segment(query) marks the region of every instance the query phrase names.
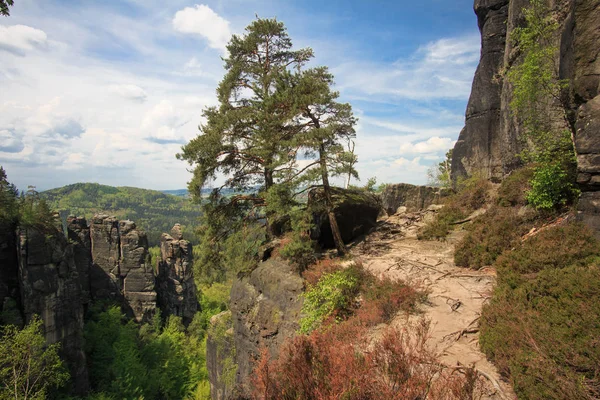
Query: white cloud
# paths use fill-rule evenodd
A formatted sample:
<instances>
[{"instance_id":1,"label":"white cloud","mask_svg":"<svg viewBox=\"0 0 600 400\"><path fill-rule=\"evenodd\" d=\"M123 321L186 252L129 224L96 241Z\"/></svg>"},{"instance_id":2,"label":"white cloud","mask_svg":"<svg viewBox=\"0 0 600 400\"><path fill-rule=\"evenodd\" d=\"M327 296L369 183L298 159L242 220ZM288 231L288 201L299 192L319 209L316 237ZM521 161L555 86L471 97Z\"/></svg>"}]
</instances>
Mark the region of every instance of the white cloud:
<instances>
[{"instance_id":1,"label":"white cloud","mask_svg":"<svg viewBox=\"0 0 600 400\"><path fill-rule=\"evenodd\" d=\"M140 103L146 101L147 97L147 94L144 89L136 85L130 84L121 84L117 85L111 85L110 91L126 99L129 99L133 101L140 102Z\"/></svg>"},{"instance_id":2,"label":"white cloud","mask_svg":"<svg viewBox=\"0 0 600 400\"><path fill-rule=\"evenodd\" d=\"M183 33L196 34L201 36L208 40L209 46L215 49L225 50L226 45L231 38L230 23L217 14L208 5L200 4L193 7L187 7L177 12L172 21L173 26L175 30Z\"/></svg>"},{"instance_id":3,"label":"white cloud","mask_svg":"<svg viewBox=\"0 0 600 400\"><path fill-rule=\"evenodd\" d=\"M400 146L400 153L405 154L427 154L440 152L444 152L453 147L455 141L449 138L443 138L435 136L428 139L428 140L415 143L406 143Z\"/></svg>"},{"instance_id":4,"label":"white cloud","mask_svg":"<svg viewBox=\"0 0 600 400\"><path fill-rule=\"evenodd\" d=\"M34 49L43 47L47 42L47 35L44 31L24 25L18 25L8 26L0 25L0 50L5 50L18 55L24 55L26 51L29 51Z\"/></svg>"},{"instance_id":5,"label":"white cloud","mask_svg":"<svg viewBox=\"0 0 600 400\"><path fill-rule=\"evenodd\" d=\"M377 64L365 62L349 62L333 69L341 89L351 97L363 99L367 96L382 96L386 98L397 98L416 100L445 99L461 99L468 98L473 77L480 53L480 40L478 34L466 37L452 38L444 38L420 47L411 57L399 60L392 64Z\"/></svg>"},{"instance_id":6,"label":"white cloud","mask_svg":"<svg viewBox=\"0 0 600 400\"><path fill-rule=\"evenodd\" d=\"M179 143L183 143L186 141L181 134L180 129L189 122L186 115L173 105L172 101L167 100L163 100L147 112L142 122L141 129L148 134L150 140L160 144Z\"/></svg>"}]
</instances>

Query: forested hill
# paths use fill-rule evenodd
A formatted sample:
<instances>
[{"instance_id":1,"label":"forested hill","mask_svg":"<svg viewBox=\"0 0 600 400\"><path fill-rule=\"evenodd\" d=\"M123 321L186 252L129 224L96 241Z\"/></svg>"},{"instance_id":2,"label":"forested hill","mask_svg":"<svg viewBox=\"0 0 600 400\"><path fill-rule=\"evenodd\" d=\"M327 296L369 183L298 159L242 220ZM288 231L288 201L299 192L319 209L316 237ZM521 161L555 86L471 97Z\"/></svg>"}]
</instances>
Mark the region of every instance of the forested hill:
<instances>
[{"instance_id":1,"label":"forested hill","mask_svg":"<svg viewBox=\"0 0 600 400\"><path fill-rule=\"evenodd\" d=\"M163 232L168 232L176 222L185 226L185 237L195 244L196 240L193 230L201 213L199 205L193 203L187 198L163 193L159 191L128 187L115 187L93 183L77 183L39 193L41 197L47 200L51 208L60 212L63 219L70 215L84 216L88 219L98 212L104 212L115 216L121 219L129 219L133 221L147 233L150 246L157 245Z\"/></svg>"}]
</instances>

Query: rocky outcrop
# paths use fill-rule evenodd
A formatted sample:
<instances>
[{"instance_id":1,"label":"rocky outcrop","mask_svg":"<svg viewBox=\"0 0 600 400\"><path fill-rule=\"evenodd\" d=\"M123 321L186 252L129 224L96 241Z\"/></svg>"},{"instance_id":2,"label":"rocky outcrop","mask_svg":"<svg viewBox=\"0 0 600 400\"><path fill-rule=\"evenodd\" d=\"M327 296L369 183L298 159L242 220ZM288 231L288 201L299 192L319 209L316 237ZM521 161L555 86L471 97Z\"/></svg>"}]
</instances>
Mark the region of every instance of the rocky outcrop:
<instances>
[{"instance_id":1,"label":"rocky outcrop","mask_svg":"<svg viewBox=\"0 0 600 400\"><path fill-rule=\"evenodd\" d=\"M137 228L133 221L119 221L114 217L100 214L94 216L90 228L92 266L89 277L92 295L94 299L107 299L121 302L138 322L150 320L156 308L157 295L155 290L154 274L149 262L148 243L145 233Z\"/></svg>"},{"instance_id":2,"label":"rocky outcrop","mask_svg":"<svg viewBox=\"0 0 600 400\"><path fill-rule=\"evenodd\" d=\"M155 282L154 273L150 264L150 259L148 251L148 242L145 232L137 229L135 223L131 221L120 221L119 227L121 255L119 269L123 295L126 303L132 310L135 318L138 322L149 321L154 314L156 307L157 295L155 289Z\"/></svg>"},{"instance_id":3,"label":"rocky outcrop","mask_svg":"<svg viewBox=\"0 0 600 400\"><path fill-rule=\"evenodd\" d=\"M480 61L476 71L466 112L466 123L453 150L452 171L453 177L470 175L480 173L488 177L502 177L505 170L514 164L516 152L507 150L517 148L516 138L512 137L507 130L503 129L503 80L502 71L507 42L507 23L509 12L509 0L476 0L474 6L481 35L481 52Z\"/></svg>"},{"instance_id":4,"label":"rocky outcrop","mask_svg":"<svg viewBox=\"0 0 600 400\"><path fill-rule=\"evenodd\" d=\"M426 186L417 186L403 183L401 184L387 184L381 195L381 200L382 206L388 215L394 215L400 207L405 207L407 212L414 212L425 209L433 204L438 204L443 196L449 194L447 190L439 188Z\"/></svg>"},{"instance_id":5,"label":"rocky outcrop","mask_svg":"<svg viewBox=\"0 0 600 400\"><path fill-rule=\"evenodd\" d=\"M522 60L519 50L510 39L512 32L524 23L523 9L530 3L526 0L476 0L474 6L482 38L481 59L474 78L472 90L466 112L466 123L454 148L452 167L453 179L477 173L494 180L499 180L519 165L517 155L521 150L522 127L514 117L510 109L513 88L505 78L506 72ZM564 124L563 112L557 112L558 107L565 105L570 127L574 132L574 141L578 164L577 180L583 192L579 204L579 217L587 224L600 232L600 166L600 50L600 0L558 0L549 2L560 26L554 39L558 50L555 61L559 79L569 81L570 90L559 105L557 99L550 99L543 106L547 111L551 124Z\"/></svg>"},{"instance_id":6,"label":"rocky outcrop","mask_svg":"<svg viewBox=\"0 0 600 400\"><path fill-rule=\"evenodd\" d=\"M377 218L381 210L381 203L379 198L375 195L366 191L358 189L345 189L332 187L332 198L334 205L334 211L343 241L347 244L359 236L368 232L376 224ZM325 207L325 201L323 191L321 188L310 190L308 197L308 206L313 216L313 221L314 227L311 231L311 238L319 243L324 248L334 248L334 243L328 216Z\"/></svg>"},{"instance_id":7,"label":"rocky outcrop","mask_svg":"<svg viewBox=\"0 0 600 400\"><path fill-rule=\"evenodd\" d=\"M188 241L184 240L180 225L176 224L173 228L170 235L165 233L161 237L161 258L158 263L158 271L156 280L157 286L158 304L164 316L173 315L182 317L183 323L187 326L192 320L199 307L196 294L196 288L193 275L193 257L192 246Z\"/></svg>"},{"instance_id":8,"label":"rocky outcrop","mask_svg":"<svg viewBox=\"0 0 600 400\"><path fill-rule=\"evenodd\" d=\"M298 322L302 305L303 281L297 271L289 264L279 259L273 258L261 263L252 273L235 281L231 290L230 307L232 313L235 354L235 360L237 365L236 382L242 394L247 393L248 378L251 374L253 361L258 357L261 348L267 348L272 356L276 355L280 346L289 338L295 334L299 328ZM207 356L215 350L207 346ZM219 371L211 371L211 375ZM214 340L209 337L209 342Z\"/></svg>"},{"instance_id":9,"label":"rocky outcrop","mask_svg":"<svg viewBox=\"0 0 600 400\"><path fill-rule=\"evenodd\" d=\"M88 379L86 359L83 349L83 332L84 314L81 284L79 280L79 273L74 254L74 246L70 245L62 232L51 228L25 228L20 231L18 247L19 257L19 280L23 312L27 322L35 315L40 316L44 323L45 338L48 343L61 343L60 350L70 369L74 393L84 394L88 388Z\"/></svg>"}]
</instances>

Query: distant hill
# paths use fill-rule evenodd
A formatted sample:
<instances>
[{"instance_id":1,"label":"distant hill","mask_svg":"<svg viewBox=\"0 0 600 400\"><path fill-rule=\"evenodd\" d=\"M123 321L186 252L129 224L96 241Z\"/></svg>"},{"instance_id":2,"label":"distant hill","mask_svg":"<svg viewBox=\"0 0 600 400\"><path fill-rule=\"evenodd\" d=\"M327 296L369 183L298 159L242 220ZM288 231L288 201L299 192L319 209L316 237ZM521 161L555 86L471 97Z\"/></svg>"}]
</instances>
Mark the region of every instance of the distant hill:
<instances>
[{"instance_id":1,"label":"distant hill","mask_svg":"<svg viewBox=\"0 0 600 400\"><path fill-rule=\"evenodd\" d=\"M177 195L169 194L158 191L129 187L115 187L93 183L77 183L59 188L49 190L39 193L43 198L47 200L52 209L59 211L63 220L69 215L84 216L89 219L97 212L104 212L122 219L128 219L133 221L147 233L150 246L158 245L162 232L169 232L175 223L180 223L186 227L184 232L185 238L195 243L197 240L193 231L201 213L200 206L191 202L187 197L187 190L176 190Z\"/></svg>"},{"instance_id":2,"label":"distant hill","mask_svg":"<svg viewBox=\"0 0 600 400\"><path fill-rule=\"evenodd\" d=\"M177 189L175 190L163 190L160 192L167 194L174 195L172 196L182 197L186 198L189 197L189 193L187 189Z\"/></svg>"}]
</instances>

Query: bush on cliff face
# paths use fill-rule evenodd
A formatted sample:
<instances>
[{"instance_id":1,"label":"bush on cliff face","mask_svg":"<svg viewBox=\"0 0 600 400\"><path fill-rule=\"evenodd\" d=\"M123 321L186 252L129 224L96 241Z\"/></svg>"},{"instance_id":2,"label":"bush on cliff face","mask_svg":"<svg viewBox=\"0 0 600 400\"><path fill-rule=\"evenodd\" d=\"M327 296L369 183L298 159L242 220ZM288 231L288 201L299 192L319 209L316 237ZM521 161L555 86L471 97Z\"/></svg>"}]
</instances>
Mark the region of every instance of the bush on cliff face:
<instances>
[{"instance_id":1,"label":"bush on cliff face","mask_svg":"<svg viewBox=\"0 0 600 400\"><path fill-rule=\"evenodd\" d=\"M526 163L535 163L530 189L527 193L527 201L537 209L547 211L560 208L577 197L577 192L575 188L576 162L572 138L575 133L564 117L570 111L564 101L559 100L569 83L559 79L554 65L559 52L556 38L559 24L548 0L531 0L530 5L523 10L526 24L512 31L511 39L522 55L521 62L512 66L507 74L508 81L513 85L512 98L510 107L524 129L522 137L524 148L520 155Z\"/></svg>"},{"instance_id":2,"label":"bush on cliff face","mask_svg":"<svg viewBox=\"0 0 600 400\"><path fill-rule=\"evenodd\" d=\"M22 330L12 324L0 328L0 399L45 399L49 390L63 386L69 380L69 374L58 354L59 344L47 345L42 331L44 322L35 316Z\"/></svg>"},{"instance_id":3,"label":"bush on cliff face","mask_svg":"<svg viewBox=\"0 0 600 400\"><path fill-rule=\"evenodd\" d=\"M495 263L498 273L498 283L490 303L484 307L481 319L481 348L498 367L502 374L510 378L519 397L525 399L594 399L600 397L600 347L597 342L600 335L600 262L600 244L584 226L577 224L570 225L546 228L537 235L518 245L514 251L506 251Z\"/></svg>"}]
</instances>

